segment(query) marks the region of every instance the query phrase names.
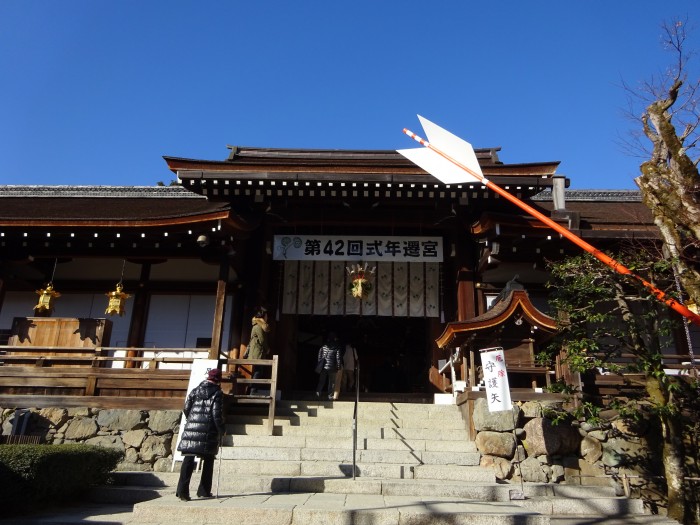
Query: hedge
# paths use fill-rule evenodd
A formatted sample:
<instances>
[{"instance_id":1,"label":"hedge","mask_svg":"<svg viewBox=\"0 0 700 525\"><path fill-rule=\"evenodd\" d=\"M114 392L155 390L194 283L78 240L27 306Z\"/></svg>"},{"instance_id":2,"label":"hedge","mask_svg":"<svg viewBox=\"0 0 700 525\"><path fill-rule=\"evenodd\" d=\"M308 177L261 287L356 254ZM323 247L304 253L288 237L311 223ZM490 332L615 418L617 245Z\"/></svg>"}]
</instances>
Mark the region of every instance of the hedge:
<instances>
[{"instance_id":1,"label":"hedge","mask_svg":"<svg viewBox=\"0 0 700 525\"><path fill-rule=\"evenodd\" d=\"M4 487L0 494L0 504L6 513L11 513L13 508L20 512L43 507L51 504L65 503L86 493L90 487L108 483L110 474L124 456L121 451L82 444L65 444L63 445L0 445L0 487ZM17 503L22 503L19 509Z\"/></svg>"}]
</instances>

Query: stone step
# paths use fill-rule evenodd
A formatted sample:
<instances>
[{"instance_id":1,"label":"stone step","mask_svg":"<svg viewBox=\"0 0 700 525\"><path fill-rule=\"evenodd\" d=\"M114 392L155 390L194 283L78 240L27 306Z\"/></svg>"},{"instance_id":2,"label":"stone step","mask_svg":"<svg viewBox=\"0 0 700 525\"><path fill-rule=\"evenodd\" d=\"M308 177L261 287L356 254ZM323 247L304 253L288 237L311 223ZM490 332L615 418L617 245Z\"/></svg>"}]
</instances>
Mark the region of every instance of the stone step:
<instances>
[{"instance_id":1,"label":"stone step","mask_svg":"<svg viewBox=\"0 0 700 525\"><path fill-rule=\"evenodd\" d=\"M438 431L432 428L398 428L390 426L380 426L372 427L365 425L359 424L357 430L358 438L367 438L380 439L394 437L401 439L427 439L433 441L447 440L452 441L459 440L468 441L468 433L466 429L442 429ZM275 424L274 436L318 436L330 439L345 437L352 437L353 433L351 420L346 426L326 427L318 425L297 426L279 425ZM243 435L258 436L267 435L266 427L257 422L249 424L227 424L227 437Z\"/></svg>"},{"instance_id":2,"label":"stone step","mask_svg":"<svg viewBox=\"0 0 700 525\"><path fill-rule=\"evenodd\" d=\"M401 419L388 416L359 416L356 425L361 426L404 428L422 428L437 430L441 429L465 429L465 423L462 419L452 418L442 420L433 420L423 417L418 414L413 417L403 415ZM352 426L352 416L335 414L325 417L298 415L287 415L275 416L274 425L283 427L292 426L312 426L335 427ZM228 424L250 424L265 425L269 419L265 416L261 415L239 415L229 419Z\"/></svg>"},{"instance_id":3,"label":"stone step","mask_svg":"<svg viewBox=\"0 0 700 525\"><path fill-rule=\"evenodd\" d=\"M236 461L224 460L215 466L216 471L220 471L220 479L235 479L242 476L301 476L352 477L352 460L344 461L329 461L317 460L313 461L289 460L263 461L259 459L241 459ZM495 475L491 469L470 465L465 466L449 465L417 465L413 463L368 463L357 460L355 477L363 477L391 479L448 479L452 480L495 483ZM420 471L425 467L431 467L431 471ZM431 472L435 477L430 478Z\"/></svg>"},{"instance_id":4,"label":"stone step","mask_svg":"<svg viewBox=\"0 0 700 525\"><path fill-rule=\"evenodd\" d=\"M442 480L361 478L304 476L230 476L226 473L215 477L214 492L219 499L249 494L307 493L352 494L413 497L458 498L463 500L494 501L510 501L509 495L514 486L491 482L453 481L447 484ZM594 487L540 484L528 484L523 487L526 500L512 500L512 504L542 515L575 516L599 516L645 515L642 500L629 500L615 496L612 487ZM120 473L115 478L115 485L96 488L90 493L90 500L106 504L132 504L172 495L177 482L178 473L160 473L156 476L140 472Z\"/></svg>"},{"instance_id":5,"label":"stone step","mask_svg":"<svg viewBox=\"0 0 700 525\"><path fill-rule=\"evenodd\" d=\"M360 402L358 405L358 413L382 413L391 412L396 413L411 412L423 414L428 414L424 417L455 417L461 415L461 409L455 405L444 405L409 403L396 403L380 402L364 403ZM301 412L310 412L315 411L320 412L325 410L337 413L346 412L351 414L354 410L354 402L350 401L291 401L281 400L275 405L281 410L289 410Z\"/></svg>"},{"instance_id":6,"label":"stone step","mask_svg":"<svg viewBox=\"0 0 700 525\"><path fill-rule=\"evenodd\" d=\"M475 442L461 440L444 440L434 441L427 439L402 439L395 433L391 431L385 439L377 438L357 438L357 450L394 450L417 451L452 452L477 452ZM225 445L237 447L294 448L310 448L317 449L327 447L329 442L328 436L306 436L302 435L276 436L269 436L237 435L225 437ZM353 437L339 437L332 440L334 448L352 450L353 444Z\"/></svg>"},{"instance_id":7,"label":"stone step","mask_svg":"<svg viewBox=\"0 0 700 525\"><path fill-rule=\"evenodd\" d=\"M280 492L319 492L362 493L392 495L439 495L477 499L488 501L508 501L510 490L522 491L528 499L559 497L569 499L584 499L617 498L613 487L537 483L515 484L469 481L456 481L446 484L443 479L388 479L361 477L354 479L345 476L320 478L315 476L230 476L227 468L221 476L215 476L215 486L217 480L226 491L235 490L242 493L259 491ZM156 491L160 494L175 490L179 476L179 472L117 472L112 475L112 487L136 487L140 489Z\"/></svg>"},{"instance_id":8,"label":"stone step","mask_svg":"<svg viewBox=\"0 0 700 525\"><path fill-rule=\"evenodd\" d=\"M610 516L604 516L604 525L679 525L679 522L659 515L654 515L646 514L644 515ZM594 515L587 515L573 516L569 515L561 516L556 516L552 515L550 518L550 525L591 525L595 523L602 523L603 521L600 516Z\"/></svg>"},{"instance_id":9,"label":"stone step","mask_svg":"<svg viewBox=\"0 0 700 525\"><path fill-rule=\"evenodd\" d=\"M497 483L466 481L454 482L447 485L440 480L388 479L360 477L354 478L342 477L298 476L294 477L258 476L256 477L240 477L232 481L222 480L219 490L221 494L267 492L302 492L348 494L367 494L391 496L418 496L451 497L484 501L508 501L508 487Z\"/></svg>"},{"instance_id":10,"label":"stone step","mask_svg":"<svg viewBox=\"0 0 700 525\"><path fill-rule=\"evenodd\" d=\"M112 486L128 486L151 487L157 488L161 487L166 488L172 488L176 487L179 477L179 469L180 463L176 463L176 469L172 472L153 472L131 471L118 471L110 474L110 482Z\"/></svg>"},{"instance_id":11,"label":"stone step","mask_svg":"<svg viewBox=\"0 0 700 525\"><path fill-rule=\"evenodd\" d=\"M477 450L475 442L464 440L449 440L445 439L441 440L419 439L405 439L394 436L378 439L374 438L358 439L358 448L370 450L405 450L435 452L476 453ZM350 445L352 448L352 440L350 440Z\"/></svg>"},{"instance_id":12,"label":"stone step","mask_svg":"<svg viewBox=\"0 0 700 525\"><path fill-rule=\"evenodd\" d=\"M451 481L446 484L444 480L420 479L409 479L405 480L382 480L382 495L399 495L414 496L422 494L449 497L459 497L484 501L511 501L510 493L514 490L524 493L529 500L549 498L554 494L562 493L565 498L586 500L593 498L615 498L614 489L607 487L576 487L577 490L558 490L560 486L548 484L527 484L522 491L519 486L515 485L494 482L462 481Z\"/></svg>"},{"instance_id":13,"label":"stone step","mask_svg":"<svg viewBox=\"0 0 700 525\"><path fill-rule=\"evenodd\" d=\"M593 515L614 516L634 514L644 514L643 501L638 499L630 499L623 497L589 498L546 497L536 497L512 502L534 512L546 515Z\"/></svg>"},{"instance_id":14,"label":"stone step","mask_svg":"<svg viewBox=\"0 0 700 525\"><path fill-rule=\"evenodd\" d=\"M236 446L222 448L222 459L227 460L289 461L313 461L352 462L353 454L352 449L334 448L262 447L253 447ZM356 461L367 463L400 463L414 465L426 464L445 465L479 465L481 455L477 452L449 452L427 451L390 450L372 449L374 450L356 450L355 455Z\"/></svg>"},{"instance_id":15,"label":"stone step","mask_svg":"<svg viewBox=\"0 0 700 525\"><path fill-rule=\"evenodd\" d=\"M416 496L391 496L359 494L297 493L255 494L215 499L205 499L182 503L174 495L134 505L133 523L235 523L239 525L300 525L359 524L412 524L443 523L454 525L549 525L549 517L538 514L508 502L479 502L457 498L420 497Z\"/></svg>"},{"instance_id":16,"label":"stone step","mask_svg":"<svg viewBox=\"0 0 700 525\"><path fill-rule=\"evenodd\" d=\"M387 479L406 479L421 478L417 474L425 465L378 463L365 463L357 462L356 476ZM492 470L474 466L437 466L429 465L434 468L436 473L440 473L442 469L447 468L450 474L456 479L462 481L487 482L495 482L495 476ZM319 462L304 462L301 466L301 474L308 476L336 476L341 475L352 476L352 463ZM424 480L428 476L422 476ZM442 479L439 477L430 479Z\"/></svg>"},{"instance_id":17,"label":"stone step","mask_svg":"<svg viewBox=\"0 0 700 525\"><path fill-rule=\"evenodd\" d=\"M123 486L104 486L94 487L89 491L88 500L105 504L133 504L162 497L173 492L173 488L165 486L157 487L152 486L128 485Z\"/></svg>"},{"instance_id":18,"label":"stone step","mask_svg":"<svg viewBox=\"0 0 700 525\"><path fill-rule=\"evenodd\" d=\"M334 477L302 476L256 475L231 475L234 470L226 467L226 462L222 462L221 475L215 475L215 484L219 483L222 490L244 493L263 490L273 492L318 492L363 493L394 495L411 495L428 494L439 495L439 491L444 491L445 486L442 480L411 480L358 477L354 481L351 477L339 476ZM161 491L174 491L178 480L179 472L148 473L140 472L119 472L114 478L112 486L126 488L133 487ZM476 489L483 499L503 492L510 487L502 484L466 482L454 482L454 486L461 486L462 494L473 494ZM598 491L594 495L601 496L602 492ZM506 495L496 499L508 499ZM196 484L196 473L193 477ZM453 496L458 494L448 494Z\"/></svg>"},{"instance_id":19,"label":"stone step","mask_svg":"<svg viewBox=\"0 0 700 525\"><path fill-rule=\"evenodd\" d=\"M495 473L490 468L474 467L469 467L454 465L420 465L414 467L412 477L416 479L425 479L451 481L461 481L465 480L465 469L469 468L474 469L473 475L479 479L470 479L473 481L482 481L495 482Z\"/></svg>"},{"instance_id":20,"label":"stone step","mask_svg":"<svg viewBox=\"0 0 700 525\"><path fill-rule=\"evenodd\" d=\"M452 413L423 410L367 410L359 409L357 415L357 419L380 419L384 418L395 419L417 419L428 420L438 424L451 421L463 421L462 413L459 410ZM294 410L284 410L276 412L277 414L290 416L305 417L311 419L322 419L340 417L350 419L354 416L353 410L341 409L321 409L319 410L302 411Z\"/></svg>"},{"instance_id":21,"label":"stone step","mask_svg":"<svg viewBox=\"0 0 700 525\"><path fill-rule=\"evenodd\" d=\"M92 496L109 504L133 503L134 509L128 525L163 523L312 525L350 524L395 525L403 524L550 525L580 525L598 522L621 525L643 522L629 521L644 518L642 501L616 497L614 488L536 483L517 484L497 483L493 469L479 467L480 456L469 437L460 411L456 406L401 403L361 403L357 427L356 465L353 479L352 401L279 401L274 436L266 436L266 416L234 415L229 420L225 445L215 463L213 491L217 497L181 502L174 496L180 464L176 464L175 472L153 472L115 473L113 485L96 490ZM194 496L200 473L194 472L190 491ZM526 499L510 499L522 490Z\"/></svg>"}]
</instances>

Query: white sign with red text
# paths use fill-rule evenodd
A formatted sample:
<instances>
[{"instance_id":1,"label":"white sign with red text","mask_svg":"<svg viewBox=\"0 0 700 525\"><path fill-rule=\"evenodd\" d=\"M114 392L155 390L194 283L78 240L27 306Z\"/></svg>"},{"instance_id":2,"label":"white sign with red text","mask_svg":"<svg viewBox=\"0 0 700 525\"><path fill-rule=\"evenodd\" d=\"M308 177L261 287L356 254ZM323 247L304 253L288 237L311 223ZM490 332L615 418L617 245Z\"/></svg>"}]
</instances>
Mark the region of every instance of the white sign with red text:
<instances>
[{"instance_id":1,"label":"white sign with red text","mask_svg":"<svg viewBox=\"0 0 700 525\"><path fill-rule=\"evenodd\" d=\"M486 391L487 406L490 412L505 411L512 410L512 406L504 353L503 347L495 347L481 350L481 360Z\"/></svg>"}]
</instances>

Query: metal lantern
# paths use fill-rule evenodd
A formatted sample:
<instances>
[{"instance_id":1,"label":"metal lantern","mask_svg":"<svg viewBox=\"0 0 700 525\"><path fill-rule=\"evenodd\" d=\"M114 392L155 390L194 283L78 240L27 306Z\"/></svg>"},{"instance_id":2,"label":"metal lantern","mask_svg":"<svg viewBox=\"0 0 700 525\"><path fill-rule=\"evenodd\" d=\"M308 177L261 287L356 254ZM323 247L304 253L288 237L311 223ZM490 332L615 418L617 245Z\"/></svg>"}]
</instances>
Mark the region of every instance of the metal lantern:
<instances>
[{"instance_id":1,"label":"metal lantern","mask_svg":"<svg viewBox=\"0 0 700 525\"><path fill-rule=\"evenodd\" d=\"M60 297L60 293L54 290L52 282L49 282L44 289L36 290L36 292L39 296L38 304L34 308L35 312L39 313L42 312L51 312L53 309L53 299Z\"/></svg>"},{"instance_id":2,"label":"metal lantern","mask_svg":"<svg viewBox=\"0 0 700 525\"><path fill-rule=\"evenodd\" d=\"M122 284L121 282L116 285L116 290L104 294L109 298L107 309L105 310L105 314L123 316L125 312L125 302L131 295L124 293Z\"/></svg>"}]
</instances>

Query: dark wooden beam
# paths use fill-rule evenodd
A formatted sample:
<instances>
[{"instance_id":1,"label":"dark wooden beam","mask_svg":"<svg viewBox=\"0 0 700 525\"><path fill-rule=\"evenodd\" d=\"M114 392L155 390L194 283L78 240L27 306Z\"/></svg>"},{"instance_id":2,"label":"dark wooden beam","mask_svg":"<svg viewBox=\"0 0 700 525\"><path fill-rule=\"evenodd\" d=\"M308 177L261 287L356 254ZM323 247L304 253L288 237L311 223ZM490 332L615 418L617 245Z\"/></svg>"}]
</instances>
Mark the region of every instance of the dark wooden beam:
<instances>
[{"instance_id":1,"label":"dark wooden beam","mask_svg":"<svg viewBox=\"0 0 700 525\"><path fill-rule=\"evenodd\" d=\"M143 345L145 334L150 294L149 295L148 285L150 277L151 263L144 263L141 268L141 273L138 286L134 294L133 311L127 339L127 347L138 347ZM127 350L127 357L139 357L139 352L134 350ZM133 361L127 361L124 368L135 368L139 365Z\"/></svg>"},{"instance_id":2,"label":"dark wooden beam","mask_svg":"<svg viewBox=\"0 0 700 525\"><path fill-rule=\"evenodd\" d=\"M219 275L217 283L217 289L214 314L212 333L212 340L209 355L209 359L218 359L220 354L222 337L223 337L224 322L226 298L227 286L229 275L229 265L228 258L224 256L220 262Z\"/></svg>"}]
</instances>

